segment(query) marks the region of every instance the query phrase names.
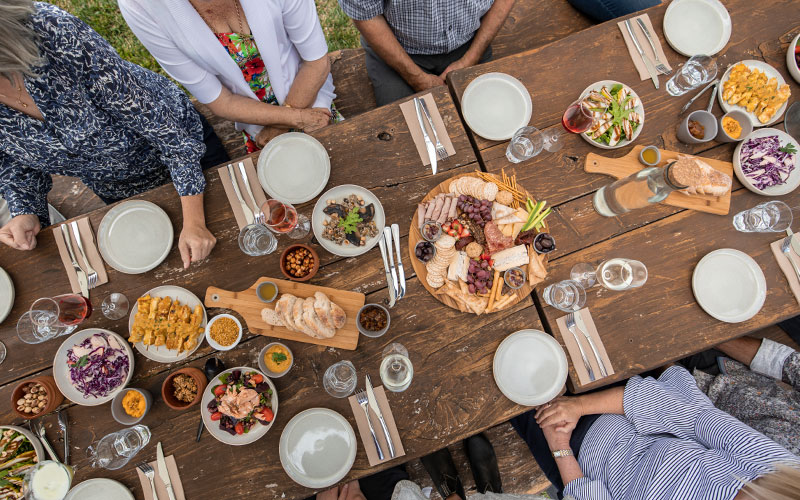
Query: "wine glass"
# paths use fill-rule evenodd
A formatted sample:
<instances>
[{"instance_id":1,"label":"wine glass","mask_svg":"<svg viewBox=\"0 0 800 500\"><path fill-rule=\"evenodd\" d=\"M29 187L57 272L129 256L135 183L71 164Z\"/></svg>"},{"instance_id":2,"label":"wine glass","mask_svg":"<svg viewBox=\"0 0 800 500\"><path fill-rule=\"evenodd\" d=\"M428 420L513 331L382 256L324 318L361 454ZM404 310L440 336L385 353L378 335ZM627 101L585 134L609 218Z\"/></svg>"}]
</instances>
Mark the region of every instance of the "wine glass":
<instances>
[{"instance_id":1,"label":"wine glass","mask_svg":"<svg viewBox=\"0 0 800 500\"><path fill-rule=\"evenodd\" d=\"M90 301L79 294L67 294L49 298L41 298L36 300L28 311L21 316L17 324L17 335L23 342L31 344L40 343L59 336L72 333L77 327L81 323L91 315L92 307Z\"/></svg>"},{"instance_id":2,"label":"wine glass","mask_svg":"<svg viewBox=\"0 0 800 500\"><path fill-rule=\"evenodd\" d=\"M594 115L586 102L581 98L573 103L567 108L562 117L562 125L568 132L581 134L585 132L591 128L595 120Z\"/></svg>"},{"instance_id":3,"label":"wine glass","mask_svg":"<svg viewBox=\"0 0 800 500\"><path fill-rule=\"evenodd\" d=\"M111 320L117 320L121 319L127 315L129 308L129 302L126 296L120 293L112 293L106 297L101 304L101 309L105 317Z\"/></svg>"},{"instance_id":4,"label":"wine glass","mask_svg":"<svg viewBox=\"0 0 800 500\"><path fill-rule=\"evenodd\" d=\"M388 390L394 392L401 392L407 389L410 385L413 378L413 366L409 358L407 349L402 345L398 343L392 343L383 350L383 358L380 367L380 376L384 386Z\"/></svg>"},{"instance_id":5,"label":"wine glass","mask_svg":"<svg viewBox=\"0 0 800 500\"><path fill-rule=\"evenodd\" d=\"M534 126L529 126L518 129L510 141L506 151L506 156L509 161L513 163L518 163L537 156L543 149L549 152L555 152L559 150L563 147L563 143L559 141L560 134L555 130L549 130L541 131Z\"/></svg>"},{"instance_id":6,"label":"wine glass","mask_svg":"<svg viewBox=\"0 0 800 500\"><path fill-rule=\"evenodd\" d=\"M590 287L597 283L609 290L620 291L640 287L646 282L648 276L646 267L641 261L623 258L613 258L602 262L596 269L587 263L580 263L573 266L570 274L572 279L586 288Z\"/></svg>"},{"instance_id":7,"label":"wine glass","mask_svg":"<svg viewBox=\"0 0 800 500\"><path fill-rule=\"evenodd\" d=\"M570 272L570 278L580 284L585 288L589 288L595 285L596 281L596 268L588 263L582 262L573 266Z\"/></svg>"},{"instance_id":8,"label":"wine glass","mask_svg":"<svg viewBox=\"0 0 800 500\"><path fill-rule=\"evenodd\" d=\"M276 199L269 199L262 205L261 210L266 216L266 226L276 233L285 234L292 239L300 239L304 237L309 233L311 225L308 217L302 214L298 214L294 206L288 203L282 202Z\"/></svg>"}]
</instances>

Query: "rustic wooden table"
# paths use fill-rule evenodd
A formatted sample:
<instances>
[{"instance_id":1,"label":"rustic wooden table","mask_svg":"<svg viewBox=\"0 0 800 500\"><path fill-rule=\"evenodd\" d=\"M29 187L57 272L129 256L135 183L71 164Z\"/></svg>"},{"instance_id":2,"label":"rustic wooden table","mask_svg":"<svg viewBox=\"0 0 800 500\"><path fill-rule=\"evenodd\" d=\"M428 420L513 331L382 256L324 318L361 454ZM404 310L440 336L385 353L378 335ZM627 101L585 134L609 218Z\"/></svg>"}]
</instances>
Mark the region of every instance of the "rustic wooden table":
<instances>
[{"instance_id":1,"label":"rustic wooden table","mask_svg":"<svg viewBox=\"0 0 800 500\"><path fill-rule=\"evenodd\" d=\"M548 219L559 249L551 255L549 279L536 289L537 303L544 315L543 323L563 343L554 321L564 314L541 301L541 291L546 285L568 278L571 267L580 262L598 263L615 255L641 260L649 269L648 283L640 289L624 292L610 292L597 287L588 291L587 304L618 374L607 380L582 386L570 365L570 388L577 393L640 373L798 314L800 309L767 246L778 236L736 233L731 224L731 215L765 200L745 189L735 178L730 215L716 216L659 204L614 218L601 217L592 207L592 193L614 179L608 176L583 172L584 162L589 151L613 158L629 153L630 146L608 152L594 147L575 135L566 134L564 149L554 154L546 152L513 167L504 156L508 141L500 143L486 140L467 130L478 150L479 163L489 172L516 171L519 183L535 196L555 207L553 216ZM532 94L533 110L532 125L541 129L554 128L564 131L560 124L562 113L587 85L600 80L613 79L628 84L639 94L645 107L646 121L636 143L730 161L735 144L708 143L692 147L679 142L675 134L680 109L694 93L681 97L672 97L663 89L668 77L660 76L661 90L656 90L649 79L641 82L628 54L616 20L581 31L553 44L451 74L450 83L457 100L474 77L487 72L503 72L518 78ZM704 313L693 299L689 278L695 265L707 252L724 247L738 248L755 258L766 274L769 293L764 308L751 320L735 325L723 324ZM716 57L722 73L728 65L744 59L762 59L774 66L791 86L793 102L800 93L800 88L787 72L784 55L791 39L800 29L796 16L774 15L781 12L797 12L797 4L789 0L769 0L755 5L745 0L724 0L733 21L731 42ZM673 51L664 39L662 25L667 3L646 10L674 70L687 59ZM694 104L693 110L707 107L708 95ZM797 193L780 198L797 207ZM718 103L713 110L720 117L721 113Z\"/></svg>"}]
</instances>

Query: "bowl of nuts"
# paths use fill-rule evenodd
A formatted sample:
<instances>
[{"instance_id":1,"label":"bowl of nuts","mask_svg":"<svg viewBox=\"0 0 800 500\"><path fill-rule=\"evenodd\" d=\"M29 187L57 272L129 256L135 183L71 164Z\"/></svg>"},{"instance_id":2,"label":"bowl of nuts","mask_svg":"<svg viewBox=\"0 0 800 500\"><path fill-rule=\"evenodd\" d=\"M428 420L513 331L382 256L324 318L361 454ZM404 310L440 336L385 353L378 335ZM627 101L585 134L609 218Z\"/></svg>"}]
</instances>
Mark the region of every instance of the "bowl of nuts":
<instances>
[{"instance_id":1,"label":"bowl of nuts","mask_svg":"<svg viewBox=\"0 0 800 500\"><path fill-rule=\"evenodd\" d=\"M12 407L17 414L23 418L28 419L33 419L50 412L54 410L63 402L64 398L63 394L59 391L52 376L40 376L25 381L18 384L12 392Z\"/></svg>"},{"instance_id":2,"label":"bowl of nuts","mask_svg":"<svg viewBox=\"0 0 800 500\"><path fill-rule=\"evenodd\" d=\"M192 367L184 367L168 375L162 386L162 397L165 403L171 408L177 410L183 410L197 404L201 399L208 382L204 373L199 369Z\"/></svg>"},{"instance_id":3,"label":"bowl of nuts","mask_svg":"<svg viewBox=\"0 0 800 500\"><path fill-rule=\"evenodd\" d=\"M317 252L309 246L304 244L294 244L285 249L281 256L280 262L281 264L280 268L283 274L289 279L295 281L308 281L316 274L319 268L319 258Z\"/></svg>"}]
</instances>

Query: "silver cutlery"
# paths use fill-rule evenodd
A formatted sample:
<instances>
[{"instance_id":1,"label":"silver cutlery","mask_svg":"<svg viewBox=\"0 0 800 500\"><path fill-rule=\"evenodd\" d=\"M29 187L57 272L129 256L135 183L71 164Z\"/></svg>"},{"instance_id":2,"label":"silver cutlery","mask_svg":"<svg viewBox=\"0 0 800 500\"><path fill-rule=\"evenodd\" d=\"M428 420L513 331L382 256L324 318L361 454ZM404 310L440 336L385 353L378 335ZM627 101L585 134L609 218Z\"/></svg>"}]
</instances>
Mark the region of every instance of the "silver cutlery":
<instances>
[{"instance_id":1,"label":"silver cutlery","mask_svg":"<svg viewBox=\"0 0 800 500\"><path fill-rule=\"evenodd\" d=\"M608 376L606 368L593 339L589 334L589 330L584 321L582 316L579 314L569 313L573 314L577 329L582 333L589 343L599 367L602 377Z\"/></svg>"},{"instance_id":2,"label":"silver cutlery","mask_svg":"<svg viewBox=\"0 0 800 500\"><path fill-rule=\"evenodd\" d=\"M384 460L384 455L382 451L369 415L369 403L368 398L364 391L365 390L358 390L355 395L358 403L364 411L368 426L369 429L374 442L377 453L380 460Z\"/></svg>"},{"instance_id":3,"label":"silver cutlery","mask_svg":"<svg viewBox=\"0 0 800 500\"><path fill-rule=\"evenodd\" d=\"M792 266L796 274L796 276L800 281L800 270L794 260L790 254L790 248L792 237L788 236L784 238L781 244L781 250L784 254Z\"/></svg>"},{"instance_id":4,"label":"silver cutlery","mask_svg":"<svg viewBox=\"0 0 800 500\"><path fill-rule=\"evenodd\" d=\"M575 331L576 326L573 313L569 313L565 318L565 322L568 329L573 336L577 344L585 367L588 373L589 377L591 381L595 381L596 379L593 371L581 343L577 333Z\"/></svg>"},{"instance_id":5,"label":"silver cutlery","mask_svg":"<svg viewBox=\"0 0 800 500\"><path fill-rule=\"evenodd\" d=\"M795 235L794 234L790 228L787 228L786 231L787 235L792 238L791 239L791 247L793 251L794 251L796 255L800 256L800 241L793 237Z\"/></svg>"},{"instance_id":6,"label":"silver cutlery","mask_svg":"<svg viewBox=\"0 0 800 500\"><path fill-rule=\"evenodd\" d=\"M716 79L711 82L698 93L687 102L680 111L679 115L687 111L692 104L708 90L712 87L719 83L719 79Z\"/></svg>"},{"instance_id":7,"label":"silver cutlery","mask_svg":"<svg viewBox=\"0 0 800 500\"><path fill-rule=\"evenodd\" d=\"M157 464L160 477L166 488L170 500L176 500L176 498L171 484L171 480L163 452L162 446L160 440L157 444Z\"/></svg>"},{"instance_id":8,"label":"silver cutlery","mask_svg":"<svg viewBox=\"0 0 800 500\"><path fill-rule=\"evenodd\" d=\"M706 111L710 113L712 108L713 108L714 103L718 90L718 83L715 83L712 89L710 98L709 103L706 109Z\"/></svg>"},{"instance_id":9,"label":"silver cutlery","mask_svg":"<svg viewBox=\"0 0 800 500\"><path fill-rule=\"evenodd\" d=\"M376 399L369 374L366 374L366 390L370 408L372 408L373 412L377 415L381 424L386 440L391 458L395 458L396 454L394 446L387 426L381 410Z\"/></svg>"},{"instance_id":10,"label":"silver cutlery","mask_svg":"<svg viewBox=\"0 0 800 500\"><path fill-rule=\"evenodd\" d=\"M392 233L390 227L386 226L384 228L383 234L387 249L393 285L396 293L395 292L397 301L402 297L399 286L399 281L395 264L394 259L392 239Z\"/></svg>"},{"instance_id":11,"label":"silver cutlery","mask_svg":"<svg viewBox=\"0 0 800 500\"><path fill-rule=\"evenodd\" d=\"M75 272L81 293L85 298L89 299L89 292L87 275L78 264L72 245L69 231L66 224L62 224L60 227L64 238L65 246L70 257L72 266Z\"/></svg>"},{"instance_id":12,"label":"silver cutlery","mask_svg":"<svg viewBox=\"0 0 800 500\"><path fill-rule=\"evenodd\" d=\"M254 196L251 188L246 170L243 162L239 162L238 165L247 194L248 193L249 197L253 204L253 208L254 218L255 222L260 224L265 225L266 220L263 212L260 208Z\"/></svg>"},{"instance_id":13,"label":"silver cutlery","mask_svg":"<svg viewBox=\"0 0 800 500\"><path fill-rule=\"evenodd\" d=\"M632 25L629 18L624 23L633 43L643 62L649 74L656 89L660 88L659 87L658 73L655 68L652 61L645 54L633 30Z\"/></svg>"},{"instance_id":14,"label":"silver cutlery","mask_svg":"<svg viewBox=\"0 0 800 500\"><path fill-rule=\"evenodd\" d=\"M425 144L430 161L433 176L437 173L437 158L435 150L435 147L428 134L426 128L422 115L421 107L419 98L414 98L415 109Z\"/></svg>"},{"instance_id":15,"label":"silver cutlery","mask_svg":"<svg viewBox=\"0 0 800 500\"><path fill-rule=\"evenodd\" d=\"M153 500L158 500L156 489L154 482L155 471L147 462L143 462L136 466L148 479L150 483L153 497Z\"/></svg>"},{"instance_id":16,"label":"silver cutlery","mask_svg":"<svg viewBox=\"0 0 800 500\"><path fill-rule=\"evenodd\" d=\"M396 292L393 283L392 276L390 271L385 240L386 238L380 237L378 241L383 260L387 285L389 292L389 308L393 307L396 302Z\"/></svg>"},{"instance_id":17,"label":"silver cutlery","mask_svg":"<svg viewBox=\"0 0 800 500\"><path fill-rule=\"evenodd\" d=\"M439 159L444 160L448 158L449 154L444 146L440 140L430 113L427 106L425 99L419 97L419 101L423 112L430 126L435 142L435 148L438 155Z\"/></svg>"},{"instance_id":18,"label":"silver cutlery","mask_svg":"<svg viewBox=\"0 0 800 500\"><path fill-rule=\"evenodd\" d=\"M87 275L88 288L90 289L97 286L98 274L93 268L90 263L86 252L83 246L78 224L77 221L70 222L70 227L75 238L75 241L82 258L86 266L88 277Z\"/></svg>"},{"instance_id":19,"label":"silver cutlery","mask_svg":"<svg viewBox=\"0 0 800 500\"><path fill-rule=\"evenodd\" d=\"M51 445L47 439L46 435L45 430L41 422L35 422L33 425L33 430L42 443L46 451L49 456L53 461L60 462L58 456Z\"/></svg>"},{"instance_id":20,"label":"silver cutlery","mask_svg":"<svg viewBox=\"0 0 800 500\"><path fill-rule=\"evenodd\" d=\"M666 67L666 65L661 61L652 36L649 30L646 25L641 18L636 18L637 23L646 37L653 52L655 60L655 67L661 74L668 75L673 71Z\"/></svg>"},{"instance_id":21,"label":"silver cutlery","mask_svg":"<svg viewBox=\"0 0 800 500\"><path fill-rule=\"evenodd\" d=\"M68 432L68 419L63 410L58 410L57 414L58 424L62 432L64 443L64 464L69 465L70 459L69 435Z\"/></svg>"},{"instance_id":22,"label":"silver cutlery","mask_svg":"<svg viewBox=\"0 0 800 500\"><path fill-rule=\"evenodd\" d=\"M254 214L247 204L245 202L239 188L237 178L234 171L233 167L230 163L227 168L231 183L238 200L241 206L247 225L254 224Z\"/></svg>"},{"instance_id":23,"label":"silver cutlery","mask_svg":"<svg viewBox=\"0 0 800 500\"><path fill-rule=\"evenodd\" d=\"M399 224L392 224L391 228L394 244L397 254L397 271L399 280L398 293L398 300L404 297L406 290L406 282L402 260L400 244Z\"/></svg>"}]
</instances>

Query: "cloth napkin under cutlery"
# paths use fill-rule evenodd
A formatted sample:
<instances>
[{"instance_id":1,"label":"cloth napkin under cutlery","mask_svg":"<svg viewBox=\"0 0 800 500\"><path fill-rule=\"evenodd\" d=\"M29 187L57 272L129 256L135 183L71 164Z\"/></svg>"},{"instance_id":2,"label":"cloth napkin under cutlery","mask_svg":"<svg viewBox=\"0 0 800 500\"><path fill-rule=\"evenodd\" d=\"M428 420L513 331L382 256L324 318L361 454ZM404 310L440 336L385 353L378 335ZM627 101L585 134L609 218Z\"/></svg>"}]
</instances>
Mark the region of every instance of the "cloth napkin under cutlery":
<instances>
[{"instance_id":1,"label":"cloth napkin under cutlery","mask_svg":"<svg viewBox=\"0 0 800 500\"><path fill-rule=\"evenodd\" d=\"M576 320L576 336L566 327L566 315L557 319L557 325L560 331L563 342L566 346L574 368L577 374L580 385L585 385L593 382L584 364L579 346L576 342L577 337L589 363L595 375L595 381L602 378L600 367L590 344L581 331L578 320ZM591 336L606 369L607 375L610 376L614 374L614 370L603 343L587 307L575 312L575 316L580 316L586 328L586 332Z\"/></svg>"},{"instance_id":2,"label":"cloth napkin under cutlery","mask_svg":"<svg viewBox=\"0 0 800 500\"><path fill-rule=\"evenodd\" d=\"M253 206L253 201L251 200L238 166L240 162L236 161L231 163L235 175L238 188L244 202L253 213L260 211L261 206L268 200L260 184L255 166L254 166L252 158L249 157L241 161L244 165L250 187L257 206ZM225 192L235 217L237 224L241 230L249 224L232 183L227 166L226 165L218 169L218 170Z\"/></svg>"},{"instance_id":3,"label":"cloth napkin under cutlery","mask_svg":"<svg viewBox=\"0 0 800 500\"><path fill-rule=\"evenodd\" d=\"M165 459L176 500L185 500L185 498L179 473L174 456L169 454ZM168 500L169 498L167 490L164 483L161 478L156 461L153 461L148 464L154 469L155 474L154 481L158 498L157 500ZM142 471L136 468L142 487L145 500L153 500L152 492L149 480Z\"/></svg>"},{"instance_id":4,"label":"cloth napkin under cutlery","mask_svg":"<svg viewBox=\"0 0 800 500\"><path fill-rule=\"evenodd\" d=\"M655 64L656 58L651 46L636 20L641 19L649 31L653 42L656 48L658 58L667 68L672 69L668 62L660 41L652 24L648 14L644 14L630 18L631 24L640 46L646 55ZM618 26L628 49L631 58L639 74L641 80L647 80L651 78L648 72L644 62L635 47L625 26L625 20L618 22Z\"/></svg>"},{"instance_id":5,"label":"cloth napkin under cutlery","mask_svg":"<svg viewBox=\"0 0 800 500\"><path fill-rule=\"evenodd\" d=\"M788 255L783 253L781 247L784 237L779 240L774 242L770 246L779 266L783 272L796 299L800 304L800 283L792 266L788 259L793 259L796 264L800 267L800 257L791 250Z\"/></svg>"},{"instance_id":6,"label":"cloth napkin under cutlery","mask_svg":"<svg viewBox=\"0 0 800 500\"><path fill-rule=\"evenodd\" d=\"M108 282L108 277L103 260L98 250L94 232L88 218L84 217L76 220L81 236L81 241L90 265L98 274L97 282L93 288ZM69 280L72 292L77 294L81 293L77 275L72 265L71 259L65 243L63 232L59 227L54 227L53 233L61 259ZM86 263L77 244L69 222L65 223L70 236L70 244L80 268L88 275Z\"/></svg>"},{"instance_id":7,"label":"cloth napkin under cutlery","mask_svg":"<svg viewBox=\"0 0 800 500\"><path fill-rule=\"evenodd\" d=\"M370 408L370 418L376 433L377 438L384 453L384 460L379 459L366 419L365 413L359 405L354 394L348 398L357 424L359 434L367 455L370 466L374 466L394 459L388 453L388 445L378 418ZM395 449L395 459L405 455L405 451L383 386L374 387L375 398L383 415Z\"/></svg>"},{"instance_id":8,"label":"cloth napkin under cutlery","mask_svg":"<svg viewBox=\"0 0 800 500\"><path fill-rule=\"evenodd\" d=\"M415 108L413 99L400 104L400 108L407 123L411 135L423 164L427 166L431 164ZM442 119L435 101L431 93L419 97L426 102L434 125L439 138L450 156L455 155L455 150ZM433 139L432 131L428 130L429 136Z\"/></svg>"}]
</instances>

